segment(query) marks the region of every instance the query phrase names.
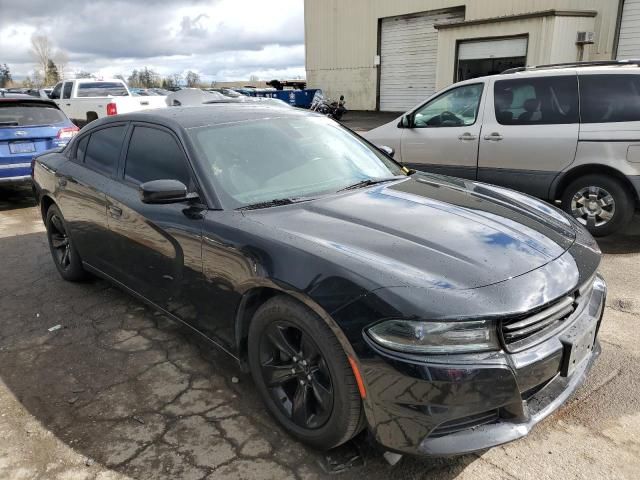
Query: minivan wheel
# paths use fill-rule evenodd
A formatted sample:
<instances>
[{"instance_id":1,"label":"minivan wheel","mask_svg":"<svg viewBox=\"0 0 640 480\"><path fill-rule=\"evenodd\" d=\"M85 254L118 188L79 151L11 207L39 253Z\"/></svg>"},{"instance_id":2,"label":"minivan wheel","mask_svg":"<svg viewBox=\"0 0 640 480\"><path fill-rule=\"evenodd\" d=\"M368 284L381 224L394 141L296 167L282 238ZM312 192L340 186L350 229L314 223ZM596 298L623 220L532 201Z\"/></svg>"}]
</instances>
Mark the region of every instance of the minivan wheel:
<instances>
[{"instance_id":1,"label":"minivan wheel","mask_svg":"<svg viewBox=\"0 0 640 480\"><path fill-rule=\"evenodd\" d=\"M563 209L574 217L595 236L604 236L614 233L627 225L634 213L634 198L624 184L616 178L603 175L592 174L581 177L572 182L565 190L561 200Z\"/></svg>"},{"instance_id":2,"label":"minivan wheel","mask_svg":"<svg viewBox=\"0 0 640 480\"><path fill-rule=\"evenodd\" d=\"M249 329L248 352L250 370L263 400L272 416L295 438L315 448L326 450L337 446L351 439L362 427L362 406L357 384L346 355L337 339L325 322L301 304L290 298L279 296L264 303L254 315Z\"/></svg>"},{"instance_id":3,"label":"minivan wheel","mask_svg":"<svg viewBox=\"0 0 640 480\"><path fill-rule=\"evenodd\" d=\"M59 273L64 280L75 282L80 281L85 279L87 275L83 267L82 262L68 234L68 230L61 212L56 205L52 205L47 211L45 223L50 250L56 267Z\"/></svg>"}]
</instances>

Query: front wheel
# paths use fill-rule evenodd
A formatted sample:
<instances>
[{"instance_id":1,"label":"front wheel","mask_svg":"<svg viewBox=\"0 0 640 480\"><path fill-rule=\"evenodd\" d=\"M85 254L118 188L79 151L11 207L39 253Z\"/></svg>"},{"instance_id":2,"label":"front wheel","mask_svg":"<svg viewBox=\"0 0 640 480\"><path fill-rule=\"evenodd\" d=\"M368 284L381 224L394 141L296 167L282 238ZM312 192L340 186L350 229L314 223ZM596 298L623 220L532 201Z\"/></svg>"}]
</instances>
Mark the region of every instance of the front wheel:
<instances>
[{"instance_id":1,"label":"front wheel","mask_svg":"<svg viewBox=\"0 0 640 480\"><path fill-rule=\"evenodd\" d=\"M254 316L250 325L248 345L249 363L252 375L259 391L269 411L288 433L305 443L319 449L330 449L348 441L361 429L363 412L358 387L346 355L334 334L322 320L301 304L290 298L279 296L270 300L260 307Z\"/></svg>"},{"instance_id":2,"label":"front wheel","mask_svg":"<svg viewBox=\"0 0 640 480\"><path fill-rule=\"evenodd\" d=\"M561 200L563 209L575 218L589 230L591 234L597 237L609 235L625 227L632 218L635 207L634 198L625 185L616 178L603 175L590 174L576 179L565 189Z\"/></svg>"}]
</instances>

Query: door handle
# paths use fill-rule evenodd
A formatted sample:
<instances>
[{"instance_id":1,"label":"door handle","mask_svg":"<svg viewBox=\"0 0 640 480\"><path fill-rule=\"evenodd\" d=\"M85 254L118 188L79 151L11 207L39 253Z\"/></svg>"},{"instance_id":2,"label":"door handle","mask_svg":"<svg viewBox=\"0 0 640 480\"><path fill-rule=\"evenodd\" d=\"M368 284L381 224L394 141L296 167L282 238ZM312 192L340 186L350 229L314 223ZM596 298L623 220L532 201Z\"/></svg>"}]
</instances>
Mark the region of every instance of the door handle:
<instances>
[{"instance_id":1,"label":"door handle","mask_svg":"<svg viewBox=\"0 0 640 480\"><path fill-rule=\"evenodd\" d=\"M71 104L69 103L67 103L66 106L71 106Z\"/></svg>"},{"instance_id":2,"label":"door handle","mask_svg":"<svg viewBox=\"0 0 640 480\"><path fill-rule=\"evenodd\" d=\"M503 136L497 132L494 132L489 135L484 136L484 139L488 141L499 141L503 140Z\"/></svg>"},{"instance_id":3,"label":"door handle","mask_svg":"<svg viewBox=\"0 0 640 480\"><path fill-rule=\"evenodd\" d=\"M464 141L476 140L477 136L472 134L468 132L466 132L458 137L459 140Z\"/></svg>"},{"instance_id":4,"label":"door handle","mask_svg":"<svg viewBox=\"0 0 640 480\"><path fill-rule=\"evenodd\" d=\"M108 208L109 213L112 218L118 218L122 216L122 209L112 205L109 205Z\"/></svg>"}]
</instances>

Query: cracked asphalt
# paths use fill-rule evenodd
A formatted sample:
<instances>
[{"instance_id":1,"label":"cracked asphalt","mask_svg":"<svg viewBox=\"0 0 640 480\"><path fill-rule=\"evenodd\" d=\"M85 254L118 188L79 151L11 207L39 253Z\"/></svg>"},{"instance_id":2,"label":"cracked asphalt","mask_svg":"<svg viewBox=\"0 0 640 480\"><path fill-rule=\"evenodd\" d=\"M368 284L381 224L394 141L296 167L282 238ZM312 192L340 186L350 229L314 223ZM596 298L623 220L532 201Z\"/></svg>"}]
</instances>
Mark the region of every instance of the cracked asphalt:
<instances>
[{"instance_id":1,"label":"cracked asphalt","mask_svg":"<svg viewBox=\"0 0 640 480\"><path fill-rule=\"evenodd\" d=\"M100 279L74 285L61 281L51 260L40 215L28 188L0 188L0 479L114 480L119 479L314 479L327 477L321 465L325 456L300 445L286 435L264 411L250 377L191 333ZM426 459L404 458L392 468L362 436L346 449L359 448L365 465L349 469L336 478L497 479L640 479L640 218L626 233L601 241L605 254L602 269L610 289L601 337L604 351L586 383L567 405L536 428L528 438L483 453L450 459Z\"/></svg>"}]
</instances>

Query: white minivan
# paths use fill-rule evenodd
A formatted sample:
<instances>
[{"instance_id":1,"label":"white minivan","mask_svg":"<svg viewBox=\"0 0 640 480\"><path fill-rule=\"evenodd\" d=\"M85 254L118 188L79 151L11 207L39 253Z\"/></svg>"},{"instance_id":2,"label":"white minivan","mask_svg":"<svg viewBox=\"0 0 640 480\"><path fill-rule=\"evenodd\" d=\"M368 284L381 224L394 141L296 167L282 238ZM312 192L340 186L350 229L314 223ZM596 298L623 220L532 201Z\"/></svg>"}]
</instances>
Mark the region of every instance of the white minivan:
<instances>
[{"instance_id":1,"label":"white minivan","mask_svg":"<svg viewBox=\"0 0 640 480\"><path fill-rule=\"evenodd\" d=\"M409 168L471 179L508 187L551 201L560 201L563 209L574 216L596 236L607 235L625 226L632 217L640 196L640 62L626 61L552 65L509 70L503 74L469 80L455 84L435 94L425 102L394 121L363 134L370 142L394 148L396 158Z\"/></svg>"}]
</instances>

